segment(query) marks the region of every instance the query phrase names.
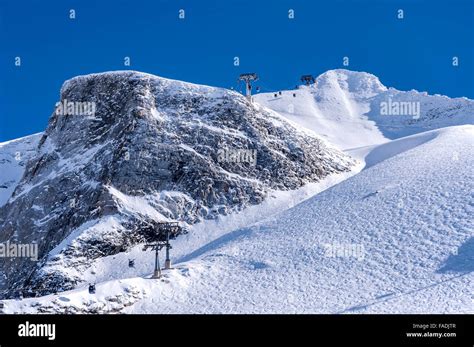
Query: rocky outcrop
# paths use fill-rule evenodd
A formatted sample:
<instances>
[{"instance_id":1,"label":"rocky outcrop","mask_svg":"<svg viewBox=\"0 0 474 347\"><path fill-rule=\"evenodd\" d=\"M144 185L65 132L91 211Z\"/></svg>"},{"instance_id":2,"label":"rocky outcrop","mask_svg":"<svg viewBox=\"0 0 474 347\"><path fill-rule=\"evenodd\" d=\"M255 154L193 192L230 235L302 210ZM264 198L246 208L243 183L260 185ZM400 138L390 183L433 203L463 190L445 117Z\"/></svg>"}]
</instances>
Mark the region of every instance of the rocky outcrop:
<instances>
[{"instance_id":1,"label":"rocky outcrop","mask_svg":"<svg viewBox=\"0 0 474 347\"><path fill-rule=\"evenodd\" d=\"M28 162L23 176L6 205L0 209L0 242L38 243L39 263L23 258L2 259L1 268L5 275L0 287L11 297L20 291L25 295L37 295L73 288L80 280L81 267L87 267L95 258L115 254L143 241L140 226L148 221L171 220L191 224L261 203L270 190L290 190L321 179L330 174L346 171L353 165L352 159L315 137L301 132L275 113L255 104L233 91L170 80L142 73L127 71L80 76L66 82L61 89L61 106L73 105L69 113L59 109L52 115L34 156ZM81 105L93 105L93 112L79 112Z\"/></svg>"}]
</instances>

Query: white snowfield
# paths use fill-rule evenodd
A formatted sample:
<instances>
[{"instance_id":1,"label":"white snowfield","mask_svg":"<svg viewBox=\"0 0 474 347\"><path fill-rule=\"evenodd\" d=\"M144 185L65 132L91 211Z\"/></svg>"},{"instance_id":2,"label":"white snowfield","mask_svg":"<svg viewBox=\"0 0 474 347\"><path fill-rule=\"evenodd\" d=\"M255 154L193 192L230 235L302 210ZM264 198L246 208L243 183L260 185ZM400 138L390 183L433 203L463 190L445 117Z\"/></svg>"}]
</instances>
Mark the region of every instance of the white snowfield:
<instances>
[{"instance_id":1,"label":"white snowfield","mask_svg":"<svg viewBox=\"0 0 474 347\"><path fill-rule=\"evenodd\" d=\"M153 268L154 254L137 247L128 252L100 259L80 276L88 283L97 283L97 294L89 294L86 286L70 291L38 298L4 301L4 313L72 312L80 313L398 313L474 313L474 101L464 98L455 99L413 91L403 92L384 87L374 75L344 70L332 70L318 77L316 85L292 91L283 91L282 95L262 94L254 96L256 102L275 111L298 126L321 136L364 163L349 173L334 176L292 192L276 192L262 204L248 208L242 212L192 226L189 234L174 240L171 253L174 269L164 271L161 280L150 279ZM420 117L380 114L380 104L389 100L406 102L414 100L420 103ZM147 202L116 192L126 210L149 209ZM95 222L92 238L118 225L115 215ZM79 235L73 235L62 243L63 247ZM135 259L135 268L128 267L128 259ZM58 246L51 255L60 251Z\"/></svg>"}]
</instances>

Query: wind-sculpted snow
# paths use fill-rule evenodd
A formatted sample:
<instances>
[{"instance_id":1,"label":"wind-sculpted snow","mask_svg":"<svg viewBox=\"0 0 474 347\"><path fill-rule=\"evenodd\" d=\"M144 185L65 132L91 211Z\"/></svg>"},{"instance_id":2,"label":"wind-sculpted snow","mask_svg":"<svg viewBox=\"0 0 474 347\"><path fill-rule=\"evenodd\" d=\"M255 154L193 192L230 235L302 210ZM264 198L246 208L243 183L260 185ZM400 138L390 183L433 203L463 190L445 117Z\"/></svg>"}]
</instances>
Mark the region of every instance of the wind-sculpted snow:
<instances>
[{"instance_id":1,"label":"wind-sculpted snow","mask_svg":"<svg viewBox=\"0 0 474 347\"><path fill-rule=\"evenodd\" d=\"M122 252L145 240L140 228L148 221L176 220L188 225L241 210L249 206L262 203L271 190L294 190L309 182L316 182L331 174L346 172L354 165L355 161L318 138L300 131L276 113L251 103L244 97L233 91L170 80L142 73L128 71L98 74L76 77L63 84L60 102L66 108L53 114L33 156L27 163L24 174L7 203L0 211L0 242L38 243L40 265L23 258L1 259L1 270L6 274L0 288L8 289L7 295L38 295L72 288L82 281L81 273L97 259ZM91 112L76 114L78 108L66 109L69 105L92 105Z\"/></svg>"}]
</instances>

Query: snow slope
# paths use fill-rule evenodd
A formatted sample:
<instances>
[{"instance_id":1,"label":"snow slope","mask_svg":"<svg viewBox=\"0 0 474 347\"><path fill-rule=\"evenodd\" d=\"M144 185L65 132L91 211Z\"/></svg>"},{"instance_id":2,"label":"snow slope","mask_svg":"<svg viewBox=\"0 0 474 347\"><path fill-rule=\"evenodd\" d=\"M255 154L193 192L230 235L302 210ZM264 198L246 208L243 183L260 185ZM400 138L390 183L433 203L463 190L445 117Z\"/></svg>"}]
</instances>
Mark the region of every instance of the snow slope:
<instances>
[{"instance_id":1,"label":"snow slope","mask_svg":"<svg viewBox=\"0 0 474 347\"><path fill-rule=\"evenodd\" d=\"M99 283L97 295L89 295L85 288L41 298L5 302L5 312L98 312L159 313L271 313L473 313L474 257L474 125L465 125L436 130L398 140L396 146L385 144L356 152L370 163L362 172L281 213L249 227L237 229L181 256L174 269L166 272L160 281L135 276L133 268L121 268L130 278Z\"/></svg>"},{"instance_id":2,"label":"snow slope","mask_svg":"<svg viewBox=\"0 0 474 347\"><path fill-rule=\"evenodd\" d=\"M474 312L472 300L474 250L472 246L474 234L473 212L474 168L474 126L464 126L436 131L432 140L394 156L388 151L389 158L332 188L266 222L248 229L240 230L195 252L187 258L189 271L197 277L185 288L172 295L175 300L161 299L153 294L153 301L146 299L131 307L130 312L320 312L328 313L349 312L423 312ZM362 245L363 253L353 252L353 256L327 257L327 244L345 245L348 251L351 245Z\"/></svg>"},{"instance_id":3,"label":"snow slope","mask_svg":"<svg viewBox=\"0 0 474 347\"><path fill-rule=\"evenodd\" d=\"M429 95L425 92L411 91L399 91L393 88L388 88L383 85L376 76L368 73L339 69L325 72L316 79L316 83L308 87L303 85L299 89L282 91L281 95L272 93L262 93L254 96L255 101L281 114L286 118L297 123L323 137L343 150L383 143L389 140L443 127L466 124L474 124L474 101L466 98L451 98L439 95ZM382 105L390 103L412 103L420 109L419 117L412 114L392 115L382 115Z\"/></svg>"},{"instance_id":4,"label":"snow slope","mask_svg":"<svg viewBox=\"0 0 474 347\"><path fill-rule=\"evenodd\" d=\"M332 175L317 183L311 183L297 190L291 191L273 191L267 199L259 205L251 206L238 213L233 213L226 216L221 216L216 220L208 220L188 227L190 232L173 241L173 255L174 261L179 262L185 261L190 253L223 236L232 231L248 226L294 206L316 194L356 174L362 169L361 163L350 172ZM79 276L87 283L95 283L109 281L116 279L125 279L132 275L148 276L150 271L150 260L154 255L149 252L143 252L142 245L138 245L129 251L98 259L87 269L78 274L76 270L66 266L61 263L57 264L61 271L67 271ZM99 233L117 227L117 215L99 223L87 233L96 238ZM63 242L66 244L79 235L85 236L83 228ZM128 259L135 259L135 266L132 270L127 267ZM64 245L60 245L50 252L50 256L54 256ZM147 206L142 205L144 210Z\"/></svg>"},{"instance_id":5,"label":"snow slope","mask_svg":"<svg viewBox=\"0 0 474 347\"><path fill-rule=\"evenodd\" d=\"M12 194L16 186L20 180L24 172L26 163L36 152L37 146L42 133L32 135L14 140L0 143L0 207L6 203Z\"/></svg>"}]
</instances>

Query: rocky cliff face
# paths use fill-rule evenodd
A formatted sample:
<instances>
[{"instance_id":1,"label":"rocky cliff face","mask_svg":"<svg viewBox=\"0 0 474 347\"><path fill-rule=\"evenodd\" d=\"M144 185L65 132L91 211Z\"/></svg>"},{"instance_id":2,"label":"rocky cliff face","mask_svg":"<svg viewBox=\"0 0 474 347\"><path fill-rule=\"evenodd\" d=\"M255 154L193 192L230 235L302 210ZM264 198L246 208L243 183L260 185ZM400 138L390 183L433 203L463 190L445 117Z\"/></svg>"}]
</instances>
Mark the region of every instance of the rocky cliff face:
<instances>
[{"instance_id":1,"label":"rocky cliff face","mask_svg":"<svg viewBox=\"0 0 474 347\"><path fill-rule=\"evenodd\" d=\"M72 288L81 281L80 273L97 258L118 253L144 240L141 226L150 221L170 220L191 224L242 209L261 202L271 190L290 190L321 179L330 174L347 171L354 163L350 158L322 141L299 130L275 113L250 102L239 94L228 90L169 80L142 73L127 71L80 76L66 82L61 91L61 105L52 116L33 157L28 161L24 174L9 200L0 210L0 241L17 244L38 243L39 263L23 258L1 259L1 270L5 275L0 288L6 291L6 297L22 291L24 295L39 295ZM84 106L93 105L93 112L84 112Z\"/></svg>"},{"instance_id":2,"label":"rocky cliff face","mask_svg":"<svg viewBox=\"0 0 474 347\"><path fill-rule=\"evenodd\" d=\"M0 207L4 205L12 194L19 181L23 175L25 168L27 162L35 155L37 146L42 134L36 134L6 142L0 144L0 170L1 174L0 179Z\"/></svg>"}]
</instances>

